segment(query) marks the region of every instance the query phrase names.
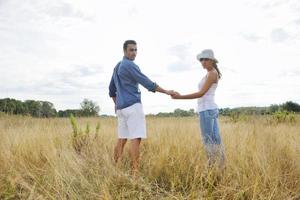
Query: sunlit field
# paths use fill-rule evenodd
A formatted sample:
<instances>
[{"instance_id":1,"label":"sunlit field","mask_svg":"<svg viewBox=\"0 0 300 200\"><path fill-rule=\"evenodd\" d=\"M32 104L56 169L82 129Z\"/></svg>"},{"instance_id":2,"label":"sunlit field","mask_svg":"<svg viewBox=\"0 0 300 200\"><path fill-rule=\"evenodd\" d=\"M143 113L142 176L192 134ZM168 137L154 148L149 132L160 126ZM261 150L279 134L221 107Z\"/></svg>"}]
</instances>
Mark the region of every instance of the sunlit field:
<instances>
[{"instance_id":1,"label":"sunlit field","mask_svg":"<svg viewBox=\"0 0 300 200\"><path fill-rule=\"evenodd\" d=\"M270 117L252 116L236 120L226 117L220 117L220 127L226 155L226 168L222 171L208 168L207 161L199 132L198 118L165 118L147 117L148 139L143 141L141 147L141 163L139 177L133 178L130 174L131 167L127 147L121 163L115 165L112 158L114 145L117 138L115 118L77 118L71 122L69 118L40 119L28 117L2 115L0 121L0 199L126 199L281 199L300 199L300 119L298 115L295 121L273 122Z\"/></svg>"}]
</instances>

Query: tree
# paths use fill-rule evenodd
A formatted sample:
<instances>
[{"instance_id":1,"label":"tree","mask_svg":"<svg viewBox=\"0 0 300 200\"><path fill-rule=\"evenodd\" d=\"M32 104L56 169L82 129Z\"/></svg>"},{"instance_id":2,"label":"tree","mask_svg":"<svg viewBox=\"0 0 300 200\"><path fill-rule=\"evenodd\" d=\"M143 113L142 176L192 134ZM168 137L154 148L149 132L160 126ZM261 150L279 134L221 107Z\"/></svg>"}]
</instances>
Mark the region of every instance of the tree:
<instances>
[{"instance_id":1,"label":"tree","mask_svg":"<svg viewBox=\"0 0 300 200\"><path fill-rule=\"evenodd\" d=\"M282 106L281 106L283 110L295 112L300 112L300 105L296 103L291 101L287 101L286 103L282 104Z\"/></svg>"},{"instance_id":2,"label":"tree","mask_svg":"<svg viewBox=\"0 0 300 200\"><path fill-rule=\"evenodd\" d=\"M84 99L82 103L80 104L81 106L81 116L85 116L87 117L94 116L98 116L100 109L96 102L91 101L93 100Z\"/></svg>"},{"instance_id":3,"label":"tree","mask_svg":"<svg viewBox=\"0 0 300 200\"><path fill-rule=\"evenodd\" d=\"M227 116L229 116L231 112L231 109L229 108L220 108L219 111L220 115Z\"/></svg>"},{"instance_id":4,"label":"tree","mask_svg":"<svg viewBox=\"0 0 300 200\"><path fill-rule=\"evenodd\" d=\"M59 110L58 115L58 117L70 117L71 115L71 114L75 117L80 117L81 115L81 110L77 109L69 109L65 110Z\"/></svg>"},{"instance_id":5,"label":"tree","mask_svg":"<svg viewBox=\"0 0 300 200\"><path fill-rule=\"evenodd\" d=\"M26 107L22 101L16 100L15 104L16 106L16 110L15 108L14 114L18 114L25 115L28 111Z\"/></svg>"},{"instance_id":6,"label":"tree","mask_svg":"<svg viewBox=\"0 0 300 200\"><path fill-rule=\"evenodd\" d=\"M276 104L273 104L269 106L268 111L270 114L274 113L279 110L280 106Z\"/></svg>"},{"instance_id":7,"label":"tree","mask_svg":"<svg viewBox=\"0 0 300 200\"><path fill-rule=\"evenodd\" d=\"M54 107L53 103L46 101L40 101L41 107L41 116L44 117L55 117L57 113L56 109Z\"/></svg>"},{"instance_id":8,"label":"tree","mask_svg":"<svg viewBox=\"0 0 300 200\"><path fill-rule=\"evenodd\" d=\"M14 114L15 110L16 110L16 106L15 101L14 99L7 98L5 99L4 100L4 107L3 111L9 114Z\"/></svg>"},{"instance_id":9,"label":"tree","mask_svg":"<svg viewBox=\"0 0 300 200\"><path fill-rule=\"evenodd\" d=\"M24 103L27 109L29 114L34 117L41 117L42 113L42 106L41 102L32 100L26 100Z\"/></svg>"}]
</instances>

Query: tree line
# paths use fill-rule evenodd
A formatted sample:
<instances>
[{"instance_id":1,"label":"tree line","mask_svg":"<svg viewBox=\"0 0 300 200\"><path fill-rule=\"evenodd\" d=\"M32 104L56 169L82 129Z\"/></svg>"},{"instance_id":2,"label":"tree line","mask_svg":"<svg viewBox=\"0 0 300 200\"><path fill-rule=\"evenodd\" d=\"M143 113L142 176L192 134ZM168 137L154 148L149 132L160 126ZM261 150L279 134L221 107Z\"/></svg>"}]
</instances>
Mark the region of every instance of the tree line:
<instances>
[{"instance_id":1,"label":"tree line","mask_svg":"<svg viewBox=\"0 0 300 200\"><path fill-rule=\"evenodd\" d=\"M223 116L230 116L235 114L256 115L270 115L275 113L279 111L284 111L291 112L300 113L300 105L297 103L290 101L288 101L282 104L273 104L269 106L265 107L247 107L227 108L220 108L219 110L219 114ZM197 114L194 109L186 110L178 109L176 109L172 112L161 112L157 114L151 114L147 116L166 117L187 117L196 116Z\"/></svg>"},{"instance_id":2,"label":"tree line","mask_svg":"<svg viewBox=\"0 0 300 200\"><path fill-rule=\"evenodd\" d=\"M256 115L268 115L273 114L279 111L284 111L291 112L300 113L300 106L298 103L290 101L288 101L282 104L271 104L270 106L264 107L248 107L228 108L223 108L219 109L219 113L224 116L228 116L233 114L237 114Z\"/></svg>"},{"instance_id":3,"label":"tree line","mask_svg":"<svg viewBox=\"0 0 300 200\"><path fill-rule=\"evenodd\" d=\"M80 109L71 109L61 110L57 111L52 103L48 101L27 100L23 101L18 100L11 98L0 99L0 112L9 114L22 115L28 115L34 117L69 117L71 114L76 117L88 117L99 116L100 108L97 104L91 100L85 99L80 103ZM300 104L290 101L288 101L282 104L273 104L269 106L265 107L250 107L228 108L220 108L219 111L220 115L226 116L230 116L233 114L260 115L265 115L272 114L279 111L286 111L291 112L300 113ZM150 114L147 116L168 117L189 117L198 115L194 109L185 110L177 108L172 112L161 112L157 114Z\"/></svg>"},{"instance_id":4,"label":"tree line","mask_svg":"<svg viewBox=\"0 0 300 200\"><path fill-rule=\"evenodd\" d=\"M99 116L100 107L94 102L90 100L86 99L83 100L80 105L80 109L73 109L61 110L57 111L54 106L54 104L48 101L28 100L22 101L11 98L3 98L5 99L0 99L0 112L7 113L5 114L24 115L28 115L28 116L45 118L52 117L68 117L72 114L77 117L82 117Z\"/></svg>"}]
</instances>

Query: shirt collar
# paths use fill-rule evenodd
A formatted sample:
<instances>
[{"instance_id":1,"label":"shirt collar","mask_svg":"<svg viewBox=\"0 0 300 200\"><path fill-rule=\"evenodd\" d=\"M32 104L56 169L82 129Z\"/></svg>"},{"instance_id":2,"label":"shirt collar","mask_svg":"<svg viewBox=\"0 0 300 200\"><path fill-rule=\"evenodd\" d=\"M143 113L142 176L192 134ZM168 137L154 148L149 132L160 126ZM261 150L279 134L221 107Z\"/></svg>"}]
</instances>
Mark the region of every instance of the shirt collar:
<instances>
[{"instance_id":1,"label":"shirt collar","mask_svg":"<svg viewBox=\"0 0 300 200\"><path fill-rule=\"evenodd\" d=\"M123 56L123 60L125 60L134 61L130 59L125 56Z\"/></svg>"}]
</instances>

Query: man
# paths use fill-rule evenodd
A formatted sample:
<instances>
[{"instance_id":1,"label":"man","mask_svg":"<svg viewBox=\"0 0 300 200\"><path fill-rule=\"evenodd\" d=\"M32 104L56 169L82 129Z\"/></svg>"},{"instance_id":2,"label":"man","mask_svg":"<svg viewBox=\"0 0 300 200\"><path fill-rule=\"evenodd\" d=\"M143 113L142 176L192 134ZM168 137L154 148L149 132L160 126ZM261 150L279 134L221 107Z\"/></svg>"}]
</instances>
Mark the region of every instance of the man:
<instances>
[{"instance_id":1,"label":"man","mask_svg":"<svg viewBox=\"0 0 300 200\"><path fill-rule=\"evenodd\" d=\"M114 159L116 164L122 155L124 147L128 139L132 140L129 152L132 162L133 175L135 175L138 170L139 164L139 148L142 138L146 138L146 123L142 105L141 102L141 93L138 87L138 83L150 91L163 93L170 95L174 93L173 91L168 91L162 88L152 81L140 71L139 67L133 62L137 54L137 43L133 40L128 40L123 43L124 58L115 66L109 87L109 94L115 104L115 109L118 119L118 140L114 150Z\"/></svg>"}]
</instances>

